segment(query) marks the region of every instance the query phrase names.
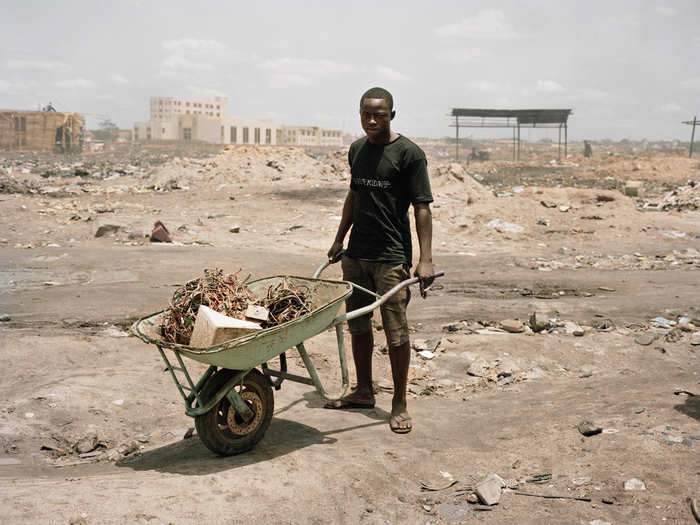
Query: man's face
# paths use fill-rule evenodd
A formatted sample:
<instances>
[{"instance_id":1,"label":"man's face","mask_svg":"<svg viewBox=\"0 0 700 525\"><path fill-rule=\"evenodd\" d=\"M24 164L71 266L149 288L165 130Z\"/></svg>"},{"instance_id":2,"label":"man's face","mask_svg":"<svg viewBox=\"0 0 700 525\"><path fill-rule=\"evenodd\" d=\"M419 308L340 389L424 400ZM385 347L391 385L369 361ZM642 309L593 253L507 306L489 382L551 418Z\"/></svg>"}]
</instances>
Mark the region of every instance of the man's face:
<instances>
[{"instance_id":1,"label":"man's face","mask_svg":"<svg viewBox=\"0 0 700 525\"><path fill-rule=\"evenodd\" d=\"M360 109L361 123L363 129L370 140L390 135L390 124L392 116L392 112L389 107L387 101L383 99L365 98L362 102Z\"/></svg>"}]
</instances>

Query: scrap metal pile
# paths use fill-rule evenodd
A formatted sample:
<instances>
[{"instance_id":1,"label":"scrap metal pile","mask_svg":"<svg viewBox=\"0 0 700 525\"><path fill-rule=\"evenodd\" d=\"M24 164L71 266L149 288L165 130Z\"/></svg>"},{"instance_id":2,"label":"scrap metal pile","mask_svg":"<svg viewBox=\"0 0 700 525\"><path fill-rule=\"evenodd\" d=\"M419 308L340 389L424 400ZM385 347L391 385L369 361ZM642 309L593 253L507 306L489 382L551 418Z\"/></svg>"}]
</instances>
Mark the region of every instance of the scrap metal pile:
<instances>
[{"instance_id":1,"label":"scrap metal pile","mask_svg":"<svg viewBox=\"0 0 700 525\"><path fill-rule=\"evenodd\" d=\"M310 301L308 300L309 292L305 287L296 288L291 286L287 283L281 283L276 286L269 286L267 296L256 303L264 307L269 311L269 318L260 325L264 328L271 327L291 321L311 311L310 305Z\"/></svg>"},{"instance_id":2,"label":"scrap metal pile","mask_svg":"<svg viewBox=\"0 0 700 525\"><path fill-rule=\"evenodd\" d=\"M246 286L245 282L238 279L238 272L227 275L220 269L205 269L203 277L189 281L175 291L168 308L163 315L162 336L165 341L181 344L188 344L194 327L199 306L204 305L224 315L238 319L245 319L246 310L251 305L260 305L269 311L269 317L260 324L262 328L267 328L291 321L311 311L310 291L303 287L296 288L286 283L281 283L276 286L270 286L264 298L256 300L252 291Z\"/></svg>"}]
</instances>

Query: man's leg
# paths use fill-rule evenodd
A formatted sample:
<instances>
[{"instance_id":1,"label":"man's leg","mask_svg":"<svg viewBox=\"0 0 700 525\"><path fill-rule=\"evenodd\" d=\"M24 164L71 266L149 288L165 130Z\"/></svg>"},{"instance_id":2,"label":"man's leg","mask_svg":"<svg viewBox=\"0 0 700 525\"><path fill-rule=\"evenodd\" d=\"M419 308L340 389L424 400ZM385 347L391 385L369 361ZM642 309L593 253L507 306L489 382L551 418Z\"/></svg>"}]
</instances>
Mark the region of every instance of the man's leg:
<instances>
[{"instance_id":1,"label":"man's leg","mask_svg":"<svg viewBox=\"0 0 700 525\"><path fill-rule=\"evenodd\" d=\"M389 348L389 352L394 388L390 426L393 431L399 433L408 433L412 428L412 421L407 409L407 404L406 395L408 375L411 354L410 343L407 342L401 345Z\"/></svg>"},{"instance_id":2,"label":"man's leg","mask_svg":"<svg viewBox=\"0 0 700 525\"><path fill-rule=\"evenodd\" d=\"M372 366L373 336L370 316L363 316L348 322L348 327L351 334L351 343L354 363L356 370L357 385L341 400L327 403L326 408L351 408L355 405L361 407L373 407L375 403L372 380ZM343 279L357 284L368 289L372 289L374 285L371 279L362 266L361 262L353 259L346 255L342 258ZM371 297L362 292L355 290L351 296L346 302L346 311L353 311L371 303Z\"/></svg>"},{"instance_id":3,"label":"man's leg","mask_svg":"<svg viewBox=\"0 0 700 525\"><path fill-rule=\"evenodd\" d=\"M356 370L357 386L345 398L348 402L359 404L374 404L374 397L372 377L372 366L373 336L372 331L362 334L351 335L352 351Z\"/></svg>"},{"instance_id":4,"label":"man's leg","mask_svg":"<svg viewBox=\"0 0 700 525\"><path fill-rule=\"evenodd\" d=\"M410 300L410 292L408 288L404 288L387 301L381 308L382 320L388 344L394 389L390 422L390 429L397 433L406 433L412 430L412 422L407 410L406 392L411 353L406 314L406 308ZM379 269L380 275L377 276L378 286L378 293L384 294L397 284L409 278L410 274L407 267L400 265L382 265Z\"/></svg>"}]
</instances>

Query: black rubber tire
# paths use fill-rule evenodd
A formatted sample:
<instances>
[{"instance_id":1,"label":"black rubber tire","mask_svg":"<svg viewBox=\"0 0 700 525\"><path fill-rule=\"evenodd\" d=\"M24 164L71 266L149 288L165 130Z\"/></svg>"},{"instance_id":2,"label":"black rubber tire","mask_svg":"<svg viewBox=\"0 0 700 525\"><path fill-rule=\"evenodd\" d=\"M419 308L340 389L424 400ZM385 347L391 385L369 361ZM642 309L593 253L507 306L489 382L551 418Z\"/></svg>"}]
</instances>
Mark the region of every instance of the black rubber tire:
<instances>
[{"instance_id":1,"label":"black rubber tire","mask_svg":"<svg viewBox=\"0 0 700 525\"><path fill-rule=\"evenodd\" d=\"M269 379L256 369L252 369L246 376L241 386L235 387L251 409L255 412L255 416L251 422L247 424L235 413L235 409L225 397L207 413L195 417L195 426L199 437L206 447L219 455L228 456L239 454L250 450L262 439L270 424L274 408L274 396ZM224 384L236 375L238 371L227 369L221 369L207 380L201 392L202 400L209 400L222 388Z\"/></svg>"}]
</instances>

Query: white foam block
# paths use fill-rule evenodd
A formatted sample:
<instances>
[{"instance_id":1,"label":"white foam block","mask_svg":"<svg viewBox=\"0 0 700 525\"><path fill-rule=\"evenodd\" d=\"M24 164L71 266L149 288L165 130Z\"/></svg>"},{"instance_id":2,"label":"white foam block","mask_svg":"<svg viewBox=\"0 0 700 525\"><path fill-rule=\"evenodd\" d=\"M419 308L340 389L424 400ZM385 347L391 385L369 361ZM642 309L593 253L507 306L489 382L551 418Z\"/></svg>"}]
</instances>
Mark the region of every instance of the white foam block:
<instances>
[{"instance_id":1,"label":"white foam block","mask_svg":"<svg viewBox=\"0 0 700 525\"><path fill-rule=\"evenodd\" d=\"M263 329L256 323L237 319L221 314L206 306L200 305L191 337L189 346L200 348L207 348L237 338L254 331Z\"/></svg>"}]
</instances>

